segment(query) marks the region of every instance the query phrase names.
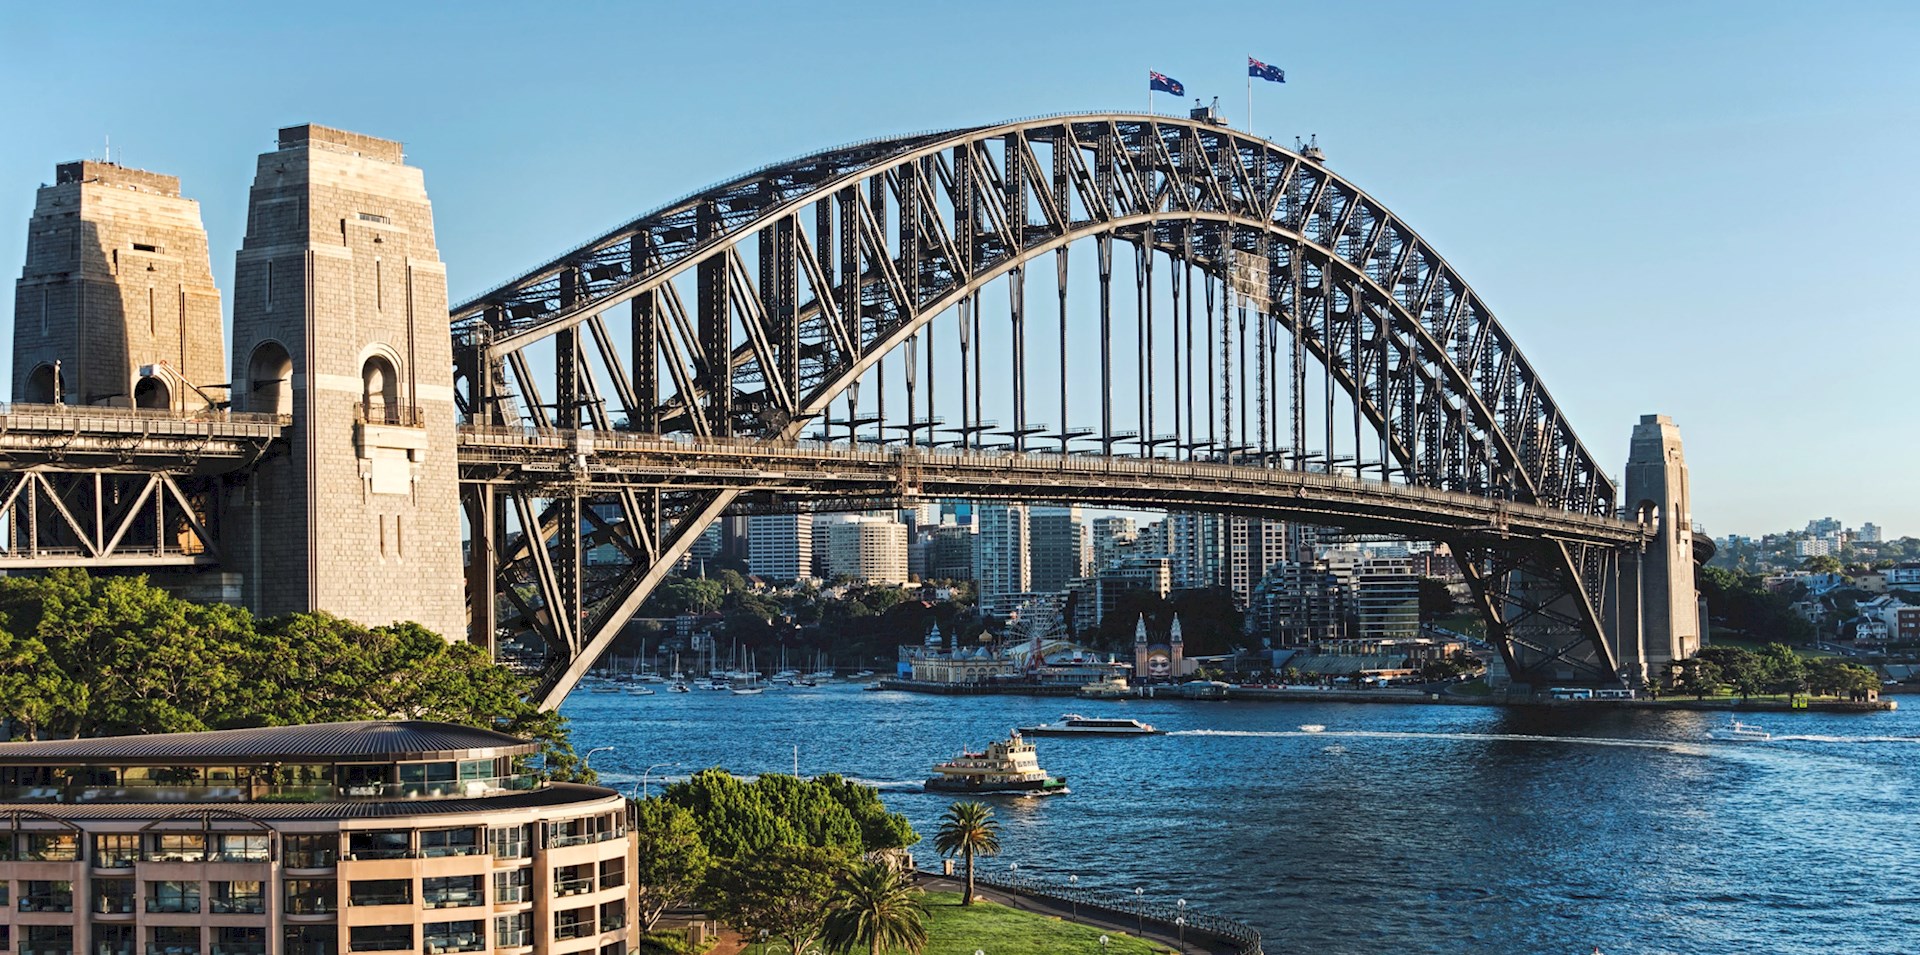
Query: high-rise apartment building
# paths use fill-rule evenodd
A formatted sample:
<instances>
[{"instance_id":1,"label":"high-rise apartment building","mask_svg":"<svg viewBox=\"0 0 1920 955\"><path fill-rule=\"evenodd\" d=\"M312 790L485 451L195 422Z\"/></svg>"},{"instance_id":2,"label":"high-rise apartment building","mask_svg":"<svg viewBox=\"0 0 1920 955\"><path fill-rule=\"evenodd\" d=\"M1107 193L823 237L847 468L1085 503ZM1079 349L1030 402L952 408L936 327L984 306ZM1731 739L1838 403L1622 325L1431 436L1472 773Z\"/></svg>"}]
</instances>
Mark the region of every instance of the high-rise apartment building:
<instances>
[{"instance_id":1,"label":"high-rise apartment building","mask_svg":"<svg viewBox=\"0 0 1920 955\"><path fill-rule=\"evenodd\" d=\"M824 529L825 571L828 577L846 576L873 583L904 583L908 580L906 526L890 517L852 515L818 519Z\"/></svg>"},{"instance_id":2,"label":"high-rise apartment building","mask_svg":"<svg viewBox=\"0 0 1920 955\"><path fill-rule=\"evenodd\" d=\"M747 518L747 561L750 574L774 581L789 581L811 576L813 572L813 540L811 515L794 513L790 514L756 514Z\"/></svg>"},{"instance_id":3,"label":"high-rise apartment building","mask_svg":"<svg viewBox=\"0 0 1920 955\"><path fill-rule=\"evenodd\" d=\"M1046 593L1063 591L1070 581L1085 576L1087 571L1084 555L1086 540L1086 525L1081 521L1079 506L1035 505L1028 508L1029 587L1033 592Z\"/></svg>"},{"instance_id":4,"label":"high-rise apartment building","mask_svg":"<svg viewBox=\"0 0 1920 955\"><path fill-rule=\"evenodd\" d=\"M974 508L978 531L974 541L973 572L981 608L994 606L999 599L1009 595L1029 592L1031 579L1028 508L1025 504L997 503L980 503Z\"/></svg>"},{"instance_id":5,"label":"high-rise apartment building","mask_svg":"<svg viewBox=\"0 0 1920 955\"><path fill-rule=\"evenodd\" d=\"M1091 540L1092 558L1091 573L1097 573L1114 566L1137 540L1139 533L1135 520L1129 517L1110 515L1096 518L1091 522Z\"/></svg>"}]
</instances>

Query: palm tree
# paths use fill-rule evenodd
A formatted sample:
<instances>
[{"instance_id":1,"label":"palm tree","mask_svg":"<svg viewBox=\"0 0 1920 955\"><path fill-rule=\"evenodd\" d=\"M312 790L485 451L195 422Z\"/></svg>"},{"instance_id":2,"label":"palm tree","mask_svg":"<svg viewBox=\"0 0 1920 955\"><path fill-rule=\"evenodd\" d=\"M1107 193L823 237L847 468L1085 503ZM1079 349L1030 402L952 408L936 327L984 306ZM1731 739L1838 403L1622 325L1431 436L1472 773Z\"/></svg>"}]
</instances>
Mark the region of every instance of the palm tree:
<instances>
[{"instance_id":1,"label":"palm tree","mask_svg":"<svg viewBox=\"0 0 1920 955\"><path fill-rule=\"evenodd\" d=\"M971 905L974 900L974 859L976 855L996 855L1000 850L997 822L992 818L992 810L980 802L957 802L951 805L940 823L935 842L937 850L944 856L960 855L965 859L966 881L963 905Z\"/></svg>"},{"instance_id":2,"label":"palm tree","mask_svg":"<svg viewBox=\"0 0 1920 955\"><path fill-rule=\"evenodd\" d=\"M858 863L844 874L839 885L833 911L826 922L823 938L830 950L837 952L853 952L863 948L873 955L899 949L918 955L928 942L925 912L918 899L921 890L907 882L893 866L880 862Z\"/></svg>"}]
</instances>

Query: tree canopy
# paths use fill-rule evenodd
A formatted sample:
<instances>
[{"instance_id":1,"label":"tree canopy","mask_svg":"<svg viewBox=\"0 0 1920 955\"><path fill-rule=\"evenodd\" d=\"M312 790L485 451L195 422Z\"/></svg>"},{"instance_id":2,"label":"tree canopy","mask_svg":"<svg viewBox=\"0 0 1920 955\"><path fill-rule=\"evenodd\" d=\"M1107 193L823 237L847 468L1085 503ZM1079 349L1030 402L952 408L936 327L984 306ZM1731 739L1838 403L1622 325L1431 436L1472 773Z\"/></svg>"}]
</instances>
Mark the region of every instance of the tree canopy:
<instances>
[{"instance_id":1,"label":"tree canopy","mask_svg":"<svg viewBox=\"0 0 1920 955\"><path fill-rule=\"evenodd\" d=\"M797 845L829 848L855 854L907 847L919 839L904 817L887 811L873 788L850 783L835 774L803 780L789 775L769 774L748 782L719 769L708 769L667 787L660 798L689 811L709 852L719 861L756 857L774 847Z\"/></svg>"},{"instance_id":2,"label":"tree canopy","mask_svg":"<svg viewBox=\"0 0 1920 955\"><path fill-rule=\"evenodd\" d=\"M529 702L529 681L492 662L482 648L463 642L450 642L412 622L372 628L318 612L257 621L247 610L220 604L198 604L175 597L141 577L99 576L68 568L41 576L0 578L0 715L13 737L40 738L174 732L371 719L421 719L489 728L542 742L549 773L573 779L578 769L564 719Z\"/></svg>"}]
</instances>

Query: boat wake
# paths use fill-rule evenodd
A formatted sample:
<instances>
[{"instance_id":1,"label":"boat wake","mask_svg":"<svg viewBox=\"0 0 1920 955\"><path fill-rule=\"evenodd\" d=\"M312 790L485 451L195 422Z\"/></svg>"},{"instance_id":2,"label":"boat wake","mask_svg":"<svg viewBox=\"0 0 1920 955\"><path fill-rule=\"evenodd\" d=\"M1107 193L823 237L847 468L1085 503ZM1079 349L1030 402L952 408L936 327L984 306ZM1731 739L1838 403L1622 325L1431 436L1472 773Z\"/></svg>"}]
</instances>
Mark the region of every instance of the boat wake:
<instances>
[{"instance_id":1,"label":"boat wake","mask_svg":"<svg viewBox=\"0 0 1920 955\"><path fill-rule=\"evenodd\" d=\"M1895 743L1920 743L1920 737L1896 736L1844 736L1809 734L1782 734L1772 737L1774 742L1792 741L1826 743L1872 743L1876 744Z\"/></svg>"},{"instance_id":2,"label":"boat wake","mask_svg":"<svg viewBox=\"0 0 1920 955\"><path fill-rule=\"evenodd\" d=\"M1315 737L1325 738L1376 739L1450 740L1484 742L1525 742L1558 743L1662 750L1672 752L1698 753L1700 749L1697 744L1668 740L1649 740L1516 734L1346 730L1288 731L1217 730L1173 730L1168 736L1212 736L1286 738Z\"/></svg>"}]
</instances>

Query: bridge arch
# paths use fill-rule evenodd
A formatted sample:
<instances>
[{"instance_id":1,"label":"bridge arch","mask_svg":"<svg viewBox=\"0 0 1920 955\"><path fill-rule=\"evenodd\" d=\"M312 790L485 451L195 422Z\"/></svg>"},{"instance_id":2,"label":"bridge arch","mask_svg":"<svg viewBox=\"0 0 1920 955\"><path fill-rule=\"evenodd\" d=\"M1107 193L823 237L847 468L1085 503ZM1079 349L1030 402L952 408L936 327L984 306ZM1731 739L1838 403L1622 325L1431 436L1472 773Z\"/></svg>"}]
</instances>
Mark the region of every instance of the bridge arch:
<instances>
[{"instance_id":1,"label":"bridge arch","mask_svg":"<svg viewBox=\"0 0 1920 955\"><path fill-rule=\"evenodd\" d=\"M671 203L452 310L461 405L474 425L793 441L941 317L966 308L990 282L1022 282L1027 268L1054 257L1064 281L1069 245L1092 239L1108 258L1115 242L1183 264L1223 291L1257 300L1256 322L1272 321L1323 369L1354 410L1356 470L1362 419L1380 441L1380 479L1612 519L1616 492L1508 334L1444 259L1383 205L1309 155L1205 121L1115 114L1053 117L861 143L766 167ZM1497 560L1490 549L1466 555L1470 577L1495 628L1524 647L1514 665L1569 662L1610 675L1613 657L1599 636L1605 553L1579 544L1547 542L1521 559ZM582 669L700 529L738 493L719 491L622 506L628 528L599 527L635 557L635 572L593 600L575 591L576 616L523 607L571 668ZM579 575L577 554L543 554L523 536L504 560L556 584ZM520 523L543 542L583 522L578 501L540 513L520 503ZM1274 469L1305 468L1304 441L1292 440L1292 456L1270 452L1262 423L1262 458ZM619 307L630 311L633 350L623 360L608 318ZM1513 609L1556 635L1526 648ZM1324 467L1334 466L1330 420ZM1135 442L1157 455L1153 433ZM550 350L551 372L534 366Z\"/></svg>"}]
</instances>

